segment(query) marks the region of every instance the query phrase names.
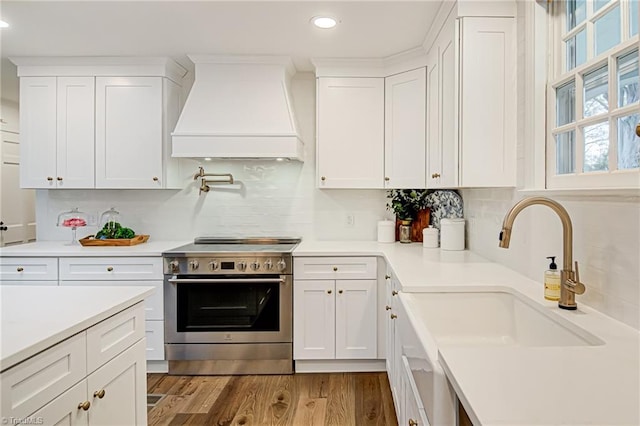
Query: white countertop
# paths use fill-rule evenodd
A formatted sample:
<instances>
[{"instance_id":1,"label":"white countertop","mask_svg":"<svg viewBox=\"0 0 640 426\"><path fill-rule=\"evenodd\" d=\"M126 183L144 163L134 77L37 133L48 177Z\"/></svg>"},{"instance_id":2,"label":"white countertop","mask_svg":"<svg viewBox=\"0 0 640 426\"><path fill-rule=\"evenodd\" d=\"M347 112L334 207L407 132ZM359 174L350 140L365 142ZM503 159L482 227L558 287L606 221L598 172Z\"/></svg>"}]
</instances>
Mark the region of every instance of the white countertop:
<instances>
[{"instance_id":1,"label":"white countertop","mask_svg":"<svg viewBox=\"0 0 640 426\"><path fill-rule=\"evenodd\" d=\"M172 249L189 243L193 241L157 241L151 240L147 242L131 246L107 246L109 247L96 246L66 245L68 242L58 241L48 241L36 242L0 248L0 257L88 257L115 257L122 256L126 257L137 256L160 256L164 251Z\"/></svg>"},{"instance_id":2,"label":"white countertop","mask_svg":"<svg viewBox=\"0 0 640 426\"><path fill-rule=\"evenodd\" d=\"M526 296L553 314L564 318L603 340L605 345L572 347L440 347L437 357L454 389L467 409L474 424L491 425L557 424L570 425L640 425L640 332L583 304L577 295L578 311L559 310L556 303L544 300L542 285L510 269L467 251L453 252L422 248L420 244L335 241L303 241L294 252L294 256L376 255L384 257L393 270L405 293L451 289L472 290L479 287L510 288ZM422 333L420 337L426 345L433 345L433 338Z\"/></svg>"},{"instance_id":3,"label":"white countertop","mask_svg":"<svg viewBox=\"0 0 640 426\"><path fill-rule=\"evenodd\" d=\"M67 287L49 286L0 286L0 372L14 365L135 304L142 301L154 291L154 287L130 286L87 287L71 286Z\"/></svg>"}]
</instances>

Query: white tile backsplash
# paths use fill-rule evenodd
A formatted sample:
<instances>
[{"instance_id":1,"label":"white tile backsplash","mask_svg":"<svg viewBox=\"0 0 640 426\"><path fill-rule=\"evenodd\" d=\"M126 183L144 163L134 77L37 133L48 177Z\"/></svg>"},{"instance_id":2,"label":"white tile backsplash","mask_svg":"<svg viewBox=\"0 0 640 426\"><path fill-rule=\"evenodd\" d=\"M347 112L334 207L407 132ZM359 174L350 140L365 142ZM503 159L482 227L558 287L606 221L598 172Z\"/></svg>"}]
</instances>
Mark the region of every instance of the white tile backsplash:
<instances>
[{"instance_id":1,"label":"white tile backsplash","mask_svg":"<svg viewBox=\"0 0 640 426\"><path fill-rule=\"evenodd\" d=\"M573 228L573 258L579 262L581 279L587 287L585 294L577 296L578 304L584 303L639 330L640 328L640 207L637 198L592 199L588 197L551 197L560 202L571 216ZM498 248L498 237L504 216L514 203L523 198L512 189L474 189L462 191L465 207L465 216L468 222L467 247L481 255L506 265L540 283L540 298L543 293L543 274L549 263L545 256L557 256L558 267L562 266L562 227L559 219L550 209L543 206L528 207L519 214L514 224L509 250Z\"/></svg>"},{"instance_id":2,"label":"white tile backsplash","mask_svg":"<svg viewBox=\"0 0 640 426\"><path fill-rule=\"evenodd\" d=\"M70 230L56 227L56 217L62 211L75 207L98 215L112 206L122 213L122 223L140 233L150 234L154 239L181 239L188 240L200 235L243 236L293 235L322 240L349 239L372 240L376 238L376 222L385 216L385 192L381 190L320 190L315 188L315 80L312 75L298 74L292 83L292 92L300 131L305 144L305 163L246 160L202 162L206 171L214 173L232 173L238 183L234 185L214 185L209 193L198 196L198 183L189 176L197 171L198 161L186 160L184 190L37 190L37 239L42 240L65 240L70 238ZM97 232L98 227L87 227L78 231L79 237ZM347 215L354 215L354 225L347 225Z\"/></svg>"}]
</instances>

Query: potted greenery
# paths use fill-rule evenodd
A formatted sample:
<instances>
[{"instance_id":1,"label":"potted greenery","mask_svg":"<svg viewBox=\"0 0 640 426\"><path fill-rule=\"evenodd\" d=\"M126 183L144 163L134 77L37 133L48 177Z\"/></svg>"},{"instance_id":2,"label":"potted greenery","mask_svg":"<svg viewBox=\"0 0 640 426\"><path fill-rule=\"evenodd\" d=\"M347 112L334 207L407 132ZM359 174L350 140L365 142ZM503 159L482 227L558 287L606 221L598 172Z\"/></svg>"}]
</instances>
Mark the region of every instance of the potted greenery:
<instances>
[{"instance_id":1,"label":"potted greenery","mask_svg":"<svg viewBox=\"0 0 640 426\"><path fill-rule=\"evenodd\" d=\"M396 189L387 191L387 197L390 201L386 205L388 211L393 211L396 217L396 239L399 240L399 225L411 226L411 241L422 241L422 229L428 226L429 222L429 212L427 204L427 195L428 191L425 189ZM415 219L419 219L417 223L410 224Z\"/></svg>"}]
</instances>

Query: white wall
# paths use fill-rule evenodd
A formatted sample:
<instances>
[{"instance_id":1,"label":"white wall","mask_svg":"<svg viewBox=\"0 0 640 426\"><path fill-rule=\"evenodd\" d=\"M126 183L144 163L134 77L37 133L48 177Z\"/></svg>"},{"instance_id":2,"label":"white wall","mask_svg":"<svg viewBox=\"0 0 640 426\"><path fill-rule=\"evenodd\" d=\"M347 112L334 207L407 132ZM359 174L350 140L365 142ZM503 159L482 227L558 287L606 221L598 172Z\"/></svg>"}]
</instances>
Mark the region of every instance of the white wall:
<instances>
[{"instance_id":1,"label":"white wall","mask_svg":"<svg viewBox=\"0 0 640 426\"><path fill-rule=\"evenodd\" d=\"M122 213L122 223L140 233L149 234L155 239L171 239L188 240L201 235L237 236L256 235L260 236L297 235L311 239L355 239L372 240L376 238L376 222L384 217L386 201L384 190L320 190L315 188L315 80L311 74L298 74L291 85L300 130L305 144L305 162L278 163L274 161L236 160L204 163L206 172L232 173L240 185L226 185L214 186L209 193L198 196L198 183L187 178L184 190L37 190L38 240L64 240L70 237L70 230L56 227L56 217L60 212L76 207L95 216L113 206ZM89 227L78 231L78 237L97 232L97 228ZM353 226L347 226L347 216L352 214L356 220ZM198 162L193 161L193 174L197 171Z\"/></svg>"}]
</instances>

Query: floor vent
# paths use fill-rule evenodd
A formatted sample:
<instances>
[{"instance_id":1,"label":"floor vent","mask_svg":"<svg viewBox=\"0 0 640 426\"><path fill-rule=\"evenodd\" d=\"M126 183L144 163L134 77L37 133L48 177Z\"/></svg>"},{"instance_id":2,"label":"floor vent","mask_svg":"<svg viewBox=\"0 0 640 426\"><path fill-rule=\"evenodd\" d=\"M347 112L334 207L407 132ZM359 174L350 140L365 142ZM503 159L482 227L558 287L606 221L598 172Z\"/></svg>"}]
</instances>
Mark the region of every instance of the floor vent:
<instances>
[{"instance_id":1,"label":"floor vent","mask_svg":"<svg viewBox=\"0 0 640 426\"><path fill-rule=\"evenodd\" d=\"M155 406L165 395L163 394L147 394L147 407L150 408Z\"/></svg>"}]
</instances>

